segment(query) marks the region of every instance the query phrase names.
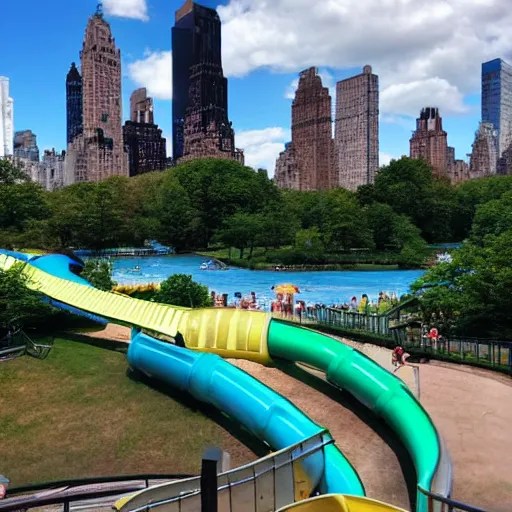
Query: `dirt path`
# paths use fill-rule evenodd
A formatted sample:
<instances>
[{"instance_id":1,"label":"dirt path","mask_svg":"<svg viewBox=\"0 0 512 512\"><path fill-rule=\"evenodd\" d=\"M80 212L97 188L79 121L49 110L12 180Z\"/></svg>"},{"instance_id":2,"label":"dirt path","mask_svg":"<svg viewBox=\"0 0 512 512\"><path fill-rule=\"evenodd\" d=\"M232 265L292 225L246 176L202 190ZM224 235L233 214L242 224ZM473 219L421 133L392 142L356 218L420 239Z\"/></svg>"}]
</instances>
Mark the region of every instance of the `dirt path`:
<instances>
[{"instance_id":1,"label":"dirt path","mask_svg":"<svg viewBox=\"0 0 512 512\"><path fill-rule=\"evenodd\" d=\"M454 464L454 481L453 498L495 512L510 512L512 504L512 379L502 376L497 376L486 370L476 370L466 367L462 370L449 366L433 363L422 365L420 370L421 382L421 400L446 442Z\"/></svg>"},{"instance_id":2,"label":"dirt path","mask_svg":"<svg viewBox=\"0 0 512 512\"><path fill-rule=\"evenodd\" d=\"M371 497L409 509L409 497L399 461L390 444L398 450L402 450L395 438L385 426L377 423L356 401L315 377L310 377L306 374L299 375L301 370L289 370L308 383L304 383L278 369L264 367L258 364L240 360L229 360L232 364L246 371L262 382L290 400L314 421L329 429L341 451L345 454L361 477L367 493ZM316 389L308 385L314 384ZM374 424L369 426L366 422ZM373 428L379 430L378 434ZM405 455L400 451L400 456Z\"/></svg>"},{"instance_id":3,"label":"dirt path","mask_svg":"<svg viewBox=\"0 0 512 512\"><path fill-rule=\"evenodd\" d=\"M512 499L512 378L485 370L445 363L420 364L421 400L446 442L454 464L454 498L493 512L509 512ZM408 508L406 485L396 454L406 459L405 474L410 473L406 466L410 463L393 436L385 426L379 424L356 403L344 394L333 390L326 384L297 370L295 376L304 379L305 384L280 370L268 368L249 362L231 360L235 364L288 398L316 422L330 429L338 445L360 474L369 496ZM234 465L255 459L253 453L236 441L233 445L232 461ZM129 328L109 325L108 330L93 334L116 339L129 339Z\"/></svg>"}]
</instances>

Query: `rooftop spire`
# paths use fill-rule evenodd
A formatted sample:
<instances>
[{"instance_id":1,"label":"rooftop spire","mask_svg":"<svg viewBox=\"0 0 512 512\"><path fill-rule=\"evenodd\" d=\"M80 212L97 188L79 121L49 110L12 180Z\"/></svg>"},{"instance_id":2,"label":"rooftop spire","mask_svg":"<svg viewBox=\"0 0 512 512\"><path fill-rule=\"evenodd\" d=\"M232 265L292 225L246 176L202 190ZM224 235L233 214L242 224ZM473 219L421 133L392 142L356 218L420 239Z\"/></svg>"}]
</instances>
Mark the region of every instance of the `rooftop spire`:
<instances>
[{"instance_id":1,"label":"rooftop spire","mask_svg":"<svg viewBox=\"0 0 512 512\"><path fill-rule=\"evenodd\" d=\"M101 1L99 1L97 5L95 15L99 17L103 17L103 2Z\"/></svg>"}]
</instances>

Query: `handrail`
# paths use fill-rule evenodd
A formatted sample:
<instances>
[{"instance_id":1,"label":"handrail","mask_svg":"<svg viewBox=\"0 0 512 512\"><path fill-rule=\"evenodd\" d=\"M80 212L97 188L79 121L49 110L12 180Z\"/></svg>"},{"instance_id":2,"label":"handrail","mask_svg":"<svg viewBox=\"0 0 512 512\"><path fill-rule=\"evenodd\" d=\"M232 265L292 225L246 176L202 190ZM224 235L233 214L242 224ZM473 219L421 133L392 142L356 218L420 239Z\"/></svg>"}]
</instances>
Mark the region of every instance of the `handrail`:
<instances>
[{"instance_id":1,"label":"handrail","mask_svg":"<svg viewBox=\"0 0 512 512\"><path fill-rule=\"evenodd\" d=\"M190 478L196 476L192 474L167 474L152 473L148 474L121 475L98 477L89 477L77 479L73 479L45 482L14 487L9 487L7 495L23 493L63 487L74 487L104 483L145 480L168 480Z\"/></svg>"},{"instance_id":2,"label":"handrail","mask_svg":"<svg viewBox=\"0 0 512 512\"><path fill-rule=\"evenodd\" d=\"M261 459L218 475L218 492L227 491L231 497L231 504L233 504L232 488L253 482L256 486L258 480L272 473L274 477L274 492L280 487L275 480L276 474L280 470L301 460L305 459L335 442L326 428L320 432L303 441L281 450L270 454ZM163 498L152 496L150 502L146 501L138 506L130 508L130 512L148 512L152 509L175 503L181 504L184 500L189 500L200 495L200 477L196 477L195 482L190 480L188 489L181 488L179 493ZM310 444L315 439L321 440L319 444ZM289 454L290 458L281 458L285 454ZM173 484L168 484L169 490ZM167 488L164 493L168 494ZM258 507L253 510L260 510ZM121 510L115 507L116 510Z\"/></svg>"},{"instance_id":3,"label":"handrail","mask_svg":"<svg viewBox=\"0 0 512 512\"><path fill-rule=\"evenodd\" d=\"M458 501L453 499L442 496L424 489L420 485L417 488L419 492L428 497L429 505L429 511L434 510L434 505L439 504L442 506L440 510L443 512L446 510L446 512L451 512L455 510L462 512L487 512L486 510L470 505Z\"/></svg>"}]
</instances>

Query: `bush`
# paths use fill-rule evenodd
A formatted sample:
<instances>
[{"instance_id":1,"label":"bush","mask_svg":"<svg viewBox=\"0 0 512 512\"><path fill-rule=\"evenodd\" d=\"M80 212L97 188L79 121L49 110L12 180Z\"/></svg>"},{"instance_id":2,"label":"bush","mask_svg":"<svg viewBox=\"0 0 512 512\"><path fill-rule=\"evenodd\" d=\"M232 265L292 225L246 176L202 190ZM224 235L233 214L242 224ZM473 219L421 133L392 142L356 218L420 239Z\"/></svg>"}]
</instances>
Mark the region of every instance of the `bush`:
<instances>
[{"instance_id":1,"label":"bush","mask_svg":"<svg viewBox=\"0 0 512 512\"><path fill-rule=\"evenodd\" d=\"M113 265L109 260L91 259L86 261L84 268L81 274L82 277L88 281L95 287L104 291L110 291L118 284L112 280Z\"/></svg>"},{"instance_id":2,"label":"bush","mask_svg":"<svg viewBox=\"0 0 512 512\"><path fill-rule=\"evenodd\" d=\"M42 302L42 296L38 293L32 290L27 287L27 278L23 273L23 264L17 264L8 270L4 270L0 269L0 339L5 335L8 330L23 327L29 327L54 310L51 307Z\"/></svg>"},{"instance_id":3,"label":"bush","mask_svg":"<svg viewBox=\"0 0 512 512\"><path fill-rule=\"evenodd\" d=\"M193 281L191 275L179 274L175 274L160 284L160 289L155 296L155 301L162 303L176 306L196 308L207 307L213 305L210 297L208 287L200 284Z\"/></svg>"}]
</instances>

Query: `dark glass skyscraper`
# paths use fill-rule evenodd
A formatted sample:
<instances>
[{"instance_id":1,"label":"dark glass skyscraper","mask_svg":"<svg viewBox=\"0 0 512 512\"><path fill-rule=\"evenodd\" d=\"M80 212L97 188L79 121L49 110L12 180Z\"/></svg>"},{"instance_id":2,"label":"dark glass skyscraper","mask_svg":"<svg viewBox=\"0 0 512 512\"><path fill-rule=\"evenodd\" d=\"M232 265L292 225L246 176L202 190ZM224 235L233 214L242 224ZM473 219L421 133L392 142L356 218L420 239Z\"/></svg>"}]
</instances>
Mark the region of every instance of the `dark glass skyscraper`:
<instances>
[{"instance_id":1,"label":"dark glass skyscraper","mask_svg":"<svg viewBox=\"0 0 512 512\"><path fill-rule=\"evenodd\" d=\"M82 78L74 62L73 62L67 76L66 83L67 120L67 141L68 145L77 135L81 134L83 129L82 98Z\"/></svg>"},{"instance_id":2,"label":"dark glass skyscraper","mask_svg":"<svg viewBox=\"0 0 512 512\"><path fill-rule=\"evenodd\" d=\"M172 30L173 70L173 156L175 160L183 156L184 144L184 123L188 108L201 113L201 128L205 132L213 121L220 127L228 124L227 79L223 76L221 54L221 21L216 11L188 0L176 13L175 24Z\"/></svg>"},{"instance_id":3,"label":"dark glass skyscraper","mask_svg":"<svg viewBox=\"0 0 512 512\"><path fill-rule=\"evenodd\" d=\"M498 159L511 146L512 142L512 67L501 59L496 59L482 64L482 96L481 100L482 108L482 122L492 124L497 132L498 140Z\"/></svg>"}]
</instances>

